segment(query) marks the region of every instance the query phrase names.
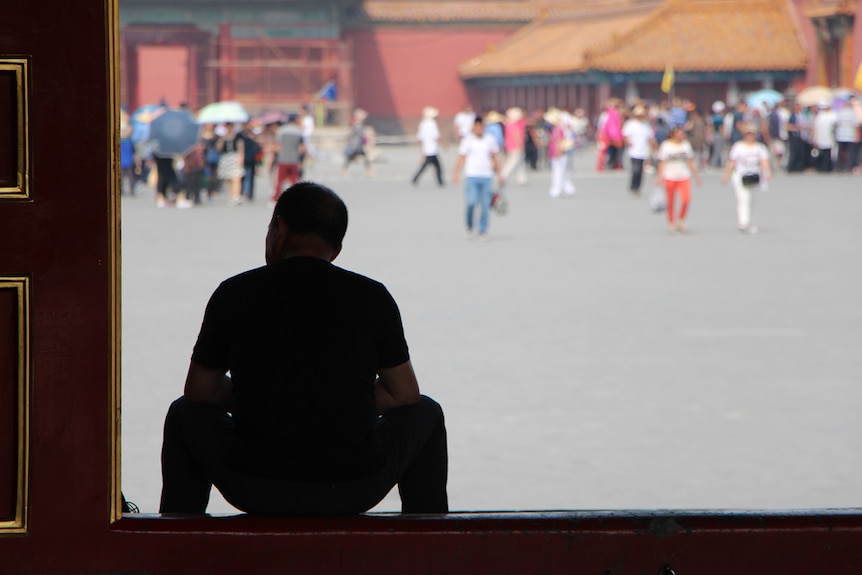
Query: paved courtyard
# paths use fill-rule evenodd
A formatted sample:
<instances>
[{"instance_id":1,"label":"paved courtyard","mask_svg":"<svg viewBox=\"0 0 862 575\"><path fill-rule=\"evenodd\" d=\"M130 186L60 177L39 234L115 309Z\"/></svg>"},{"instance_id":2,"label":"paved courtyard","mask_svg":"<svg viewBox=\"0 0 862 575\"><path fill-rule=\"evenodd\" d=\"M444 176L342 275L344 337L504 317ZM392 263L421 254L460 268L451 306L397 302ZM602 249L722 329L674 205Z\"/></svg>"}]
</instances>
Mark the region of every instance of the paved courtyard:
<instances>
[{"instance_id":1,"label":"paved courtyard","mask_svg":"<svg viewBox=\"0 0 862 575\"><path fill-rule=\"evenodd\" d=\"M754 218L761 232L754 237L736 232L733 191L711 172L693 192L688 235L667 236L663 215L651 213L646 197L630 198L625 174L595 174L591 154L577 158L574 198L553 200L548 197L549 173L532 174L526 187L507 186L510 214L492 219L489 242L465 240L461 187L438 188L429 172L417 188L408 183L420 160L416 147L381 147L373 178L354 164L346 177L338 174L338 153L322 156L307 176L332 186L346 200L351 219L343 253L335 263L383 281L399 303L422 392L437 398L446 410L450 453L450 503L452 510L859 507L862 503L862 351L862 225L862 178L844 175L780 175L755 199ZM262 180L256 203L228 209L222 199L190 210L156 209L151 190L122 201L123 325L122 490L146 512L156 512L160 488L159 456L162 419L169 403L181 394L190 355L208 296L223 278L263 263L264 236L270 213ZM214 494L210 512L228 513L234 509ZM398 510L398 496L392 493L376 510ZM454 166L454 150L443 153L444 170Z\"/></svg>"}]
</instances>

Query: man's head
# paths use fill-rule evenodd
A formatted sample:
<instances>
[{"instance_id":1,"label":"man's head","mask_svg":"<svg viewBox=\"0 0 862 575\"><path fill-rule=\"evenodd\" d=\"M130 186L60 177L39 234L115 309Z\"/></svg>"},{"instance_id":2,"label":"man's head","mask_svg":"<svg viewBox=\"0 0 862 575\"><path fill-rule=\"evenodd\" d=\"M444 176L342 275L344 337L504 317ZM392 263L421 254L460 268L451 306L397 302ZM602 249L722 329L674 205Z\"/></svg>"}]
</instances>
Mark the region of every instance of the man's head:
<instances>
[{"instance_id":1,"label":"man's head","mask_svg":"<svg viewBox=\"0 0 862 575\"><path fill-rule=\"evenodd\" d=\"M473 134L478 137L481 137L484 133L485 128L483 119L478 115L474 120L473 124L472 129Z\"/></svg>"},{"instance_id":2,"label":"man's head","mask_svg":"<svg viewBox=\"0 0 862 575\"><path fill-rule=\"evenodd\" d=\"M348 220L347 208L338 195L326 186L311 182L300 182L290 187L282 193L276 204L266 237L266 262L269 264L293 255L303 255L317 257L331 261L340 253L343 238L346 232Z\"/></svg>"}]
</instances>

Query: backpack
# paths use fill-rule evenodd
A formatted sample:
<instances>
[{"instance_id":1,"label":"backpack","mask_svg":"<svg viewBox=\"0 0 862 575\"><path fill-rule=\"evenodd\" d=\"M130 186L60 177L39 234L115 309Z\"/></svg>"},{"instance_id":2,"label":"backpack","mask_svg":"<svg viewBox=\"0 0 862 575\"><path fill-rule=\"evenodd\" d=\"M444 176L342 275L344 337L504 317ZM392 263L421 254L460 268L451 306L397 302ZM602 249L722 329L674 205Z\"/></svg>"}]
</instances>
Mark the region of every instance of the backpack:
<instances>
[{"instance_id":1,"label":"backpack","mask_svg":"<svg viewBox=\"0 0 862 575\"><path fill-rule=\"evenodd\" d=\"M262 155L262 148L257 141L247 136L244 136L244 163L248 165L256 163Z\"/></svg>"}]
</instances>

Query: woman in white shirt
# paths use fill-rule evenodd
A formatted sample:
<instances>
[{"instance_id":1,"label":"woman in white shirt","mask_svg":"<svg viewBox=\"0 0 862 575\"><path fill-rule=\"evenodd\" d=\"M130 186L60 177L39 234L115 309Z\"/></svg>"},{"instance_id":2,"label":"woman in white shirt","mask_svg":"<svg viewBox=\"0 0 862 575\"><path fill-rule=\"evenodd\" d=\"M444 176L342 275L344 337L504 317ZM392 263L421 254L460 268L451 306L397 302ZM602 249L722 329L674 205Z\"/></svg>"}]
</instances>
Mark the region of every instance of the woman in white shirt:
<instances>
[{"instance_id":1,"label":"woman in white shirt","mask_svg":"<svg viewBox=\"0 0 862 575\"><path fill-rule=\"evenodd\" d=\"M730 150L728 161L721 181L726 184L731 175L737 201L738 228L742 233L757 234L757 227L751 224L751 211L753 200L753 192L755 188L764 188L767 180L771 178L768 150L764 144L757 141L757 129L752 124L747 124L742 127L743 139L735 143Z\"/></svg>"},{"instance_id":2,"label":"woman in white shirt","mask_svg":"<svg viewBox=\"0 0 862 575\"><path fill-rule=\"evenodd\" d=\"M691 195L691 180L693 176L699 186L701 182L701 178L694 161L694 153L682 126L675 126L672 130L669 137L660 146L658 156L659 161L656 173L657 183L664 182L667 200L668 232L672 234L676 231L683 232L687 231L685 220ZM674 202L677 192L680 197L680 209L678 215L675 215Z\"/></svg>"}]
</instances>

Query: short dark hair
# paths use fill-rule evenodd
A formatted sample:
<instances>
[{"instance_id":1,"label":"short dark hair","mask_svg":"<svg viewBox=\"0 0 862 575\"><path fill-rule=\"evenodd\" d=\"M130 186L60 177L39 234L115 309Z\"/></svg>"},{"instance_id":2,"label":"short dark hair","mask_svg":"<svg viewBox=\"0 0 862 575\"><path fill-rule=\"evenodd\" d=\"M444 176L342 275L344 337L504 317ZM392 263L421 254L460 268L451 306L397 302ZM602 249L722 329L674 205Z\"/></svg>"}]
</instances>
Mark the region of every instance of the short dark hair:
<instances>
[{"instance_id":1,"label":"short dark hair","mask_svg":"<svg viewBox=\"0 0 862 575\"><path fill-rule=\"evenodd\" d=\"M477 115L474 119L474 120L473 124L476 125L477 124L484 125L484 121L482 117Z\"/></svg>"},{"instance_id":2,"label":"short dark hair","mask_svg":"<svg viewBox=\"0 0 862 575\"><path fill-rule=\"evenodd\" d=\"M323 185L312 182L300 182L290 187L281 194L274 208L273 219L281 217L293 233L316 236L324 240L337 250L341 248L348 224L348 215L346 205L334 191Z\"/></svg>"}]
</instances>

